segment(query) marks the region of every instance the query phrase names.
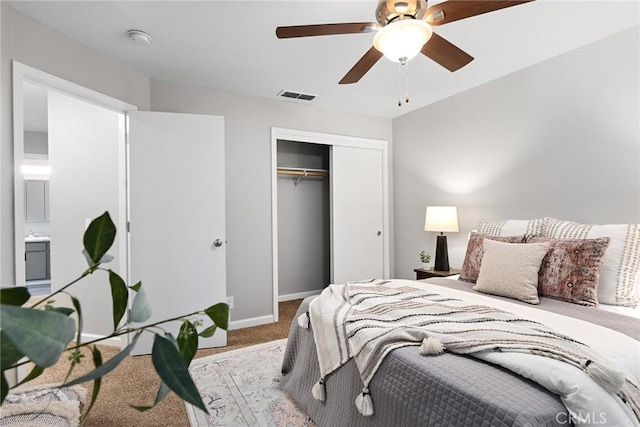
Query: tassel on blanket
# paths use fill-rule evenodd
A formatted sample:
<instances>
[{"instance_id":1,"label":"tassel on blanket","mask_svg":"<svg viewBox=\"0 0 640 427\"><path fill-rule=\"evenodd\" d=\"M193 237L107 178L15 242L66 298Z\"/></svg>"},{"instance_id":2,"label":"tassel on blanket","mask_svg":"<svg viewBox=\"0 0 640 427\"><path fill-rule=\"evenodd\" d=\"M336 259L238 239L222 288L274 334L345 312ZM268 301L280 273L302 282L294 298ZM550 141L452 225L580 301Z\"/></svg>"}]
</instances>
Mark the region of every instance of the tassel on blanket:
<instances>
[{"instance_id":1,"label":"tassel on blanket","mask_svg":"<svg viewBox=\"0 0 640 427\"><path fill-rule=\"evenodd\" d=\"M320 401L324 401L326 397L326 392L323 378L319 378L321 379L313 386L312 390L312 394L315 399Z\"/></svg>"},{"instance_id":2,"label":"tassel on blanket","mask_svg":"<svg viewBox=\"0 0 640 427\"><path fill-rule=\"evenodd\" d=\"M305 312L297 318L297 319L299 326L305 329L308 329L309 327L309 313L307 312Z\"/></svg>"},{"instance_id":3,"label":"tassel on blanket","mask_svg":"<svg viewBox=\"0 0 640 427\"><path fill-rule=\"evenodd\" d=\"M444 346L441 341L434 337L429 337L424 339L421 346L419 350L421 355L431 355L440 354L444 352Z\"/></svg>"},{"instance_id":4,"label":"tassel on blanket","mask_svg":"<svg viewBox=\"0 0 640 427\"><path fill-rule=\"evenodd\" d=\"M360 393L356 399L355 404L359 412L364 416L369 416L373 415L373 405L372 400L367 387L365 387L361 395Z\"/></svg>"},{"instance_id":5,"label":"tassel on blanket","mask_svg":"<svg viewBox=\"0 0 640 427\"><path fill-rule=\"evenodd\" d=\"M625 374L620 370L601 362L596 362L589 360L580 363L582 364L586 373L606 391L613 394L620 392L625 383Z\"/></svg>"}]
</instances>

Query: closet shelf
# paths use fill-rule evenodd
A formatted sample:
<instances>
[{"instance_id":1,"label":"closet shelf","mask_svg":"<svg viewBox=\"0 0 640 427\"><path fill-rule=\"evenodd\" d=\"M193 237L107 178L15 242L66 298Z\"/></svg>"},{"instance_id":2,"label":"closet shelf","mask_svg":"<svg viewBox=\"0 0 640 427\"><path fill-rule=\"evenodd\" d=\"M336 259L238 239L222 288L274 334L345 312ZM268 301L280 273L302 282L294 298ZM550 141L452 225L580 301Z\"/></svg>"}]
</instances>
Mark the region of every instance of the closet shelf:
<instances>
[{"instance_id":1,"label":"closet shelf","mask_svg":"<svg viewBox=\"0 0 640 427\"><path fill-rule=\"evenodd\" d=\"M291 176L295 178L294 184L298 186L298 184L302 178L311 177L327 177L329 173L326 169L301 168L287 167L278 167L277 170L278 175L287 175Z\"/></svg>"}]
</instances>

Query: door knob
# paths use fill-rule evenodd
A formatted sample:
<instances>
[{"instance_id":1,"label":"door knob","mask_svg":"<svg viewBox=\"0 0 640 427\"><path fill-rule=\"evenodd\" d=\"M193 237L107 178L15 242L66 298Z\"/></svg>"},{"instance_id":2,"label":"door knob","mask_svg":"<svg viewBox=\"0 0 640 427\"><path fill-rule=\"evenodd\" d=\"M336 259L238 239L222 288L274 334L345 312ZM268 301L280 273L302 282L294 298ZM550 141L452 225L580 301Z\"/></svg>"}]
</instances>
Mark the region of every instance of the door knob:
<instances>
[{"instance_id":1,"label":"door knob","mask_svg":"<svg viewBox=\"0 0 640 427\"><path fill-rule=\"evenodd\" d=\"M381 231L378 231L377 234L377 236L381 236L382 232L381 234Z\"/></svg>"},{"instance_id":2,"label":"door knob","mask_svg":"<svg viewBox=\"0 0 640 427\"><path fill-rule=\"evenodd\" d=\"M214 242L214 246L218 247L222 246L222 241L220 239L216 239Z\"/></svg>"}]
</instances>

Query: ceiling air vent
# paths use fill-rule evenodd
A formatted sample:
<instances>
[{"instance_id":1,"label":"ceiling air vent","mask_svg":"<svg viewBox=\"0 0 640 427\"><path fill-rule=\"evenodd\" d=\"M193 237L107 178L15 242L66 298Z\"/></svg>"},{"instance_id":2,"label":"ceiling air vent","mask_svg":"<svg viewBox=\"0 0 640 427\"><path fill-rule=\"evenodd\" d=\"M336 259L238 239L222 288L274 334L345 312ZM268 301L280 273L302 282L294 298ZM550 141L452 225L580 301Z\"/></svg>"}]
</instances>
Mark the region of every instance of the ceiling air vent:
<instances>
[{"instance_id":1,"label":"ceiling air vent","mask_svg":"<svg viewBox=\"0 0 640 427\"><path fill-rule=\"evenodd\" d=\"M307 94L286 90L281 90L278 94L278 96L286 98L303 100L305 101L309 101L313 100L316 96L316 95Z\"/></svg>"}]
</instances>

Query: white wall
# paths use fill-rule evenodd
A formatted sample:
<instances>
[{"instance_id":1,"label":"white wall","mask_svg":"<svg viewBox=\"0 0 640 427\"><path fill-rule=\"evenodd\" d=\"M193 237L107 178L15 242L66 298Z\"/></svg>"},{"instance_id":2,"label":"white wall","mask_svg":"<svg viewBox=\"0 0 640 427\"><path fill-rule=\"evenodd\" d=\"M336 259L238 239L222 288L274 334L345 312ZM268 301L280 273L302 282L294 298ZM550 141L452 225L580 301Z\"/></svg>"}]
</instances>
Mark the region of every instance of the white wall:
<instances>
[{"instance_id":1,"label":"white wall","mask_svg":"<svg viewBox=\"0 0 640 427\"><path fill-rule=\"evenodd\" d=\"M435 233L422 231L426 205L458 205L460 233L449 233L448 241L450 265L459 268L463 262L467 234L481 219L528 218L551 216L588 223L636 223L640 221L640 110L639 28L631 29L394 119L395 239L397 277L415 277L412 269L419 266L418 252L423 249L435 253Z\"/></svg>"},{"instance_id":2,"label":"white wall","mask_svg":"<svg viewBox=\"0 0 640 427\"><path fill-rule=\"evenodd\" d=\"M119 199L122 182L119 172L119 157L124 145L123 135L124 121L122 114L52 91L48 97L49 131L49 163L52 170L50 182L51 289L55 292L77 278L88 266L82 254L83 246L82 237L86 228L86 219L93 219L108 210L120 233L108 253L115 259L104 266L122 275L126 273L120 269L119 241L124 237L123 228L118 219L120 207ZM96 335L107 335L113 330L111 298L111 290L108 284L108 275L102 271L84 278L77 286L72 287L72 294L80 300L85 314L83 332Z\"/></svg>"},{"instance_id":3,"label":"white wall","mask_svg":"<svg viewBox=\"0 0 640 427\"><path fill-rule=\"evenodd\" d=\"M226 159L226 185L227 249L227 295L234 297L235 308L231 313L232 320L237 320L269 315L272 311L272 301L271 172L271 127L278 127L386 140L391 141L391 120L368 116L329 111L293 102L254 97L223 92L174 83L152 80L151 89L151 106L153 110L183 113L195 113L225 116Z\"/></svg>"},{"instance_id":4,"label":"white wall","mask_svg":"<svg viewBox=\"0 0 640 427\"><path fill-rule=\"evenodd\" d=\"M31 154L40 154L44 155L48 154L48 134L43 132L24 132L24 152Z\"/></svg>"},{"instance_id":5,"label":"white wall","mask_svg":"<svg viewBox=\"0 0 640 427\"><path fill-rule=\"evenodd\" d=\"M0 2L1 14L1 50L0 54L1 84L1 99L0 186L0 283L4 286L14 285L14 277L13 166L12 86L11 60L17 61L102 93L135 105L140 109L148 109L150 101L150 82L149 78L107 58L55 31L13 10L6 1Z\"/></svg>"}]
</instances>

